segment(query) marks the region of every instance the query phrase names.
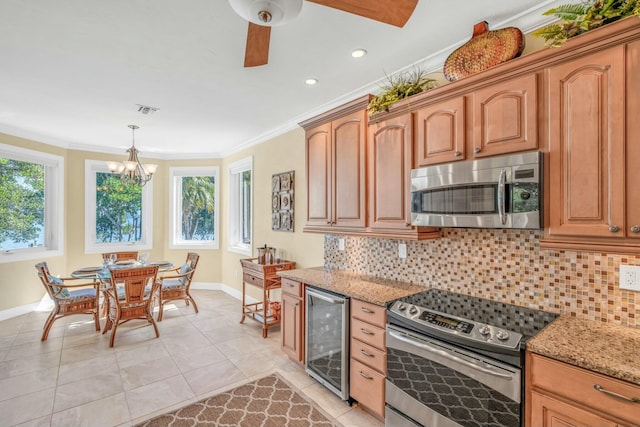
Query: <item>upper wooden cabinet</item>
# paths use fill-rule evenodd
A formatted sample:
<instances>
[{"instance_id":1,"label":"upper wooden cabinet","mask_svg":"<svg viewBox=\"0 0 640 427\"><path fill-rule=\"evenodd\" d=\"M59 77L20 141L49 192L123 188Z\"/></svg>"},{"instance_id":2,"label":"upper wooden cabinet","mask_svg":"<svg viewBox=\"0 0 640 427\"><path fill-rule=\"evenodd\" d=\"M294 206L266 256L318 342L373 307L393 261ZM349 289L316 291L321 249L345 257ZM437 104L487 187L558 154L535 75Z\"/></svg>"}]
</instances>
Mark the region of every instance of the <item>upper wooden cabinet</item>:
<instances>
[{"instance_id":1,"label":"upper wooden cabinet","mask_svg":"<svg viewBox=\"0 0 640 427\"><path fill-rule=\"evenodd\" d=\"M423 107L414 113L415 119L415 166L417 167L463 160L467 157L465 145L466 137L465 102L465 96L459 96Z\"/></svg>"},{"instance_id":2,"label":"upper wooden cabinet","mask_svg":"<svg viewBox=\"0 0 640 427\"><path fill-rule=\"evenodd\" d=\"M543 247L600 250L611 252L640 252L640 200L637 196L640 180L637 170L640 160L637 141L640 136L640 102L637 95L640 91L640 40L624 45L619 45L554 66L549 69L549 185L549 221Z\"/></svg>"},{"instance_id":3,"label":"upper wooden cabinet","mask_svg":"<svg viewBox=\"0 0 640 427\"><path fill-rule=\"evenodd\" d=\"M472 142L474 158L484 157L534 149L538 148L538 95L537 73L532 73L520 77L497 83L481 89L475 90L471 95L472 116L473 124Z\"/></svg>"},{"instance_id":4,"label":"upper wooden cabinet","mask_svg":"<svg viewBox=\"0 0 640 427\"><path fill-rule=\"evenodd\" d=\"M530 150L538 148L538 77L535 72L473 90L466 94L438 101L420 108L414 112L416 123L415 154L415 166L418 167Z\"/></svg>"},{"instance_id":5,"label":"upper wooden cabinet","mask_svg":"<svg viewBox=\"0 0 640 427\"><path fill-rule=\"evenodd\" d=\"M623 235L624 213L624 101L624 46L619 46L603 52L587 56L549 68L550 127L550 186L549 191L550 209L549 235L564 235L606 237Z\"/></svg>"},{"instance_id":6,"label":"upper wooden cabinet","mask_svg":"<svg viewBox=\"0 0 640 427\"><path fill-rule=\"evenodd\" d=\"M413 158L413 133L412 114L407 114L378 122L369 126L369 225L371 232L393 234L399 238L422 239L440 237L437 229L429 227L412 227L411 222L411 187L410 183Z\"/></svg>"},{"instance_id":7,"label":"upper wooden cabinet","mask_svg":"<svg viewBox=\"0 0 640 427\"><path fill-rule=\"evenodd\" d=\"M369 98L365 97L332 112L324 123L316 123L306 130L307 209L306 231L332 231L341 227L354 228L364 228L366 224L366 151L367 118L366 107Z\"/></svg>"}]
</instances>

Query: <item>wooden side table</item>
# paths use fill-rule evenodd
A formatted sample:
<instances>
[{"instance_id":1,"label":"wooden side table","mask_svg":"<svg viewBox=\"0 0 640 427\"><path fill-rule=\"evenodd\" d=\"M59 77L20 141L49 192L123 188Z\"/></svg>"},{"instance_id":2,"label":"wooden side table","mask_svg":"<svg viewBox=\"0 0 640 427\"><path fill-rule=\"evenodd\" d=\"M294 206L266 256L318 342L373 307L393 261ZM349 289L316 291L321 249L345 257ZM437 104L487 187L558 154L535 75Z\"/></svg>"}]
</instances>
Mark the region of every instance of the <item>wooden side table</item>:
<instances>
[{"instance_id":1,"label":"wooden side table","mask_svg":"<svg viewBox=\"0 0 640 427\"><path fill-rule=\"evenodd\" d=\"M281 288L281 278L276 273L279 271L294 269L296 262L283 260L273 264L259 264L256 258L240 259L243 271L242 286L242 318L240 323L244 322L245 318L249 318L263 325L263 338L267 337L269 327L280 324L280 315L277 313L272 313L269 306L270 298L270 290ZM263 300L256 303L246 303L245 297L246 293L246 284L262 288L263 292Z\"/></svg>"}]
</instances>

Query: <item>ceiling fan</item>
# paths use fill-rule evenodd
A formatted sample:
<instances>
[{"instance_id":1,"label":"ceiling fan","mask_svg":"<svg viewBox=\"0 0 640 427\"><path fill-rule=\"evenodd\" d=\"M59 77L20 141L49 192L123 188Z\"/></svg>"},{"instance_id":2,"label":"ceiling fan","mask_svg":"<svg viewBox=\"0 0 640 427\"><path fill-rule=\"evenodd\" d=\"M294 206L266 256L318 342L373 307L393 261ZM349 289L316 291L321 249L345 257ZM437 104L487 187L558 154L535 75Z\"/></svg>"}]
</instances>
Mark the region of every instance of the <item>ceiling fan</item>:
<instances>
[{"instance_id":1,"label":"ceiling fan","mask_svg":"<svg viewBox=\"0 0 640 427\"><path fill-rule=\"evenodd\" d=\"M235 12L245 19L249 21L245 54L244 67L253 67L267 64L268 60L271 27L281 25L296 17L300 13L303 0L228 0ZM336 9L370 19L399 27L403 27L411 16L419 0L305 0L324 6Z\"/></svg>"}]
</instances>

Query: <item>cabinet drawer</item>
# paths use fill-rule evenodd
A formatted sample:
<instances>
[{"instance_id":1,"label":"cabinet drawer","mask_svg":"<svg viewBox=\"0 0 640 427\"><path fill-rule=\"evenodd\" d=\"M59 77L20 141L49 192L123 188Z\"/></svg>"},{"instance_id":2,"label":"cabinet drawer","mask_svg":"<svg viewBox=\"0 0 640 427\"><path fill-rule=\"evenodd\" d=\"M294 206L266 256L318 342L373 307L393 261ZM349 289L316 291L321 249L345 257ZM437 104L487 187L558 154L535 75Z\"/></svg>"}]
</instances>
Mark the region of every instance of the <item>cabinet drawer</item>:
<instances>
[{"instance_id":1,"label":"cabinet drawer","mask_svg":"<svg viewBox=\"0 0 640 427\"><path fill-rule=\"evenodd\" d=\"M640 398L640 386L629 383L538 355L532 354L531 363L532 387L545 390L552 394L558 395L571 400L583 406L597 410L601 412L629 422L633 425L640 425L640 404L629 402L612 396L605 392L596 390L593 386L598 385L604 390L632 398Z\"/></svg>"},{"instance_id":2,"label":"cabinet drawer","mask_svg":"<svg viewBox=\"0 0 640 427\"><path fill-rule=\"evenodd\" d=\"M362 405L380 418L384 418L385 392L385 376L370 368L354 359L351 359L350 376L350 395Z\"/></svg>"},{"instance_id":3,"label":"cabinet drawer","mask_svg":"<svg viewBox=\"0 0 640 427\"><path fill-rule=\"evenodd\" d=\"M386 374L386 352L364 343L356 339L352 339L350 349L351 357L383 374Z\"/></svg>"},{"instance_id":4,"label":"cabinet drawer","mask_svg":"<svg viewBox=\"0 0 640 427\"><path fill-rule=\"evenodd\" d=\"M362 321L358 319L352 318L351 321L351 337L381 350L385 350L385 330Z\"/></svg>"},{"instance_id":5,"label":"cabinet drawer","mask_svg":"<svg viewBox=\"0 0 640 427\"><path fill-rule=\"evenodd\" d=\"M384 329L386 325L386 307L380 306L366 302L354 299L351 299L351 316L377 326Z\"/></svg>"},{"instance_id":6,"label":"cabinet drawer","mask_svg":"<svg viewBox=\"0 0 640 427\"><path fill-rule=\"evenodd\" d=\"M245 273L243 275L243 279L246 283L257 286L262 287L263 285L263 281L262 279L252 275Z\"/></svg>"},{"instance_id":7,"label":"cabinet drawer","mask_svg":"<svg viewBox=\"0 0 640 427\"><path fill-rule=\"evenodd\" d=\"M282 278L281 283L281 288L282 292L299 297L303 297L303 287L302 283L286 278Z\"/></svg>"}]
</instances>

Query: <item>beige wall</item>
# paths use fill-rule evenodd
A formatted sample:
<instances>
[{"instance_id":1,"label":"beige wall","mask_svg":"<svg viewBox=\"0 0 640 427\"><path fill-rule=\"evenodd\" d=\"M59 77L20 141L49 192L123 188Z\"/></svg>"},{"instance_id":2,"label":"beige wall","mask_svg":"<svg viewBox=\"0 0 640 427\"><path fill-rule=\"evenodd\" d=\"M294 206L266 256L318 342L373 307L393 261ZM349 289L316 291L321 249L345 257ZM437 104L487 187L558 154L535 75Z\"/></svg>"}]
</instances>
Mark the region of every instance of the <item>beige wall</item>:
<instances>
[{"instance_id":1,"label":"beige wall","mask_svg":"<svg viewBox=\"0 0 640 427\"><path fill-rule=\"evenodd\" d=\"M304 133L301 128L235 154L225 159L154 161L160 166L153 180L153 216L154 220L153 237L153 248L148 251L151 259L168 260L178 264L186 259L187 250L173 250L168 248L169 168L173 166L220 166L220 250L197 250L201 256L194 282L223 283L238 290L242 289L240 259L246 256L227 251L228 198L227 191L228 164L248 156L253 156L254 172L254 207L253 230L254 248L266 244L285 251L288 258L297 262L298 267L323 266L323 235L302 233L302 226L306 217L306 190ZM52 273L64 276L81 266L99 265L100 254L86 254L84 246L85 160L123 160L125 152L121 156L82 151L68 150L7 135L0 134L0 142L25 148L59 155L65 158L65 237L64 256L46 259ZM39 259L20 262L0 264L0 291L4 296L0 301L0 311L36 302L42 298L44 291L33 266ZM271 231L271 174L295 170L294 208L295 222L295 233ZM254 288L248 292L257 299L260 295Z\"/></svg>"},{"instance_id":2,"label":"beige wall","mask_svg":"<svg viewBox=\"0 0 640 427\"><path fill-rule=\"evenodd\" d=\"M65 227L65 239L63 256L45 258L52 273L66 276L72 271L83 266L100 265L100 254L85 252L84 236L85 222L84 212L85 192L85 160L123 160L126 154L118 155L111 155L92 152L68 150L0 133L0 143L63 156L65 160L65 203L64 207ZM160 161L153 159L160 166L153 180L153 248L148 251L151 259L168 260L180 266L185 260L188 250L172 250L168 248L169 168L173 166L221 166L222 159ZM0 302L0 311L36 302L44 296L44 290L37 276L34 266L40 259L0 264L0 291L4 295ZM220 283L221 279L221 250L207 250L197 249L201 256L194 282ZM146 159L142 156L141 160L144 164ZM225 206L221 201L220 206Z\"/></svg>"},{"instance_id":3,"label":"beige wall","mask_svg":"<svg viewBox=\"0 0 640 427\"><path fill-rule=\"evenodd\" d=\"M227 251L228 237L226 231L229 218L227 209L228 191L228 164L253 155L253 249L253 256L256 257L256 247L266 244L280 250L284 250L287 258L297 263L296 267L305 268L323 265L324 240L322 235L301 232L306 216L306 181L304 131L300 128L261 144L257 145L224 159L222 171L223 196L222 200L225 206L222 213L223 226L222 245L222 282L240 291L242 287L241 277L242 272L239 260L247 256ZM294 204L295 232L271 231L271 175L291 170L295 171ZM248 294L261 300L261 295L257 288L249 287Z\"/></svg>"}]
</instances>

